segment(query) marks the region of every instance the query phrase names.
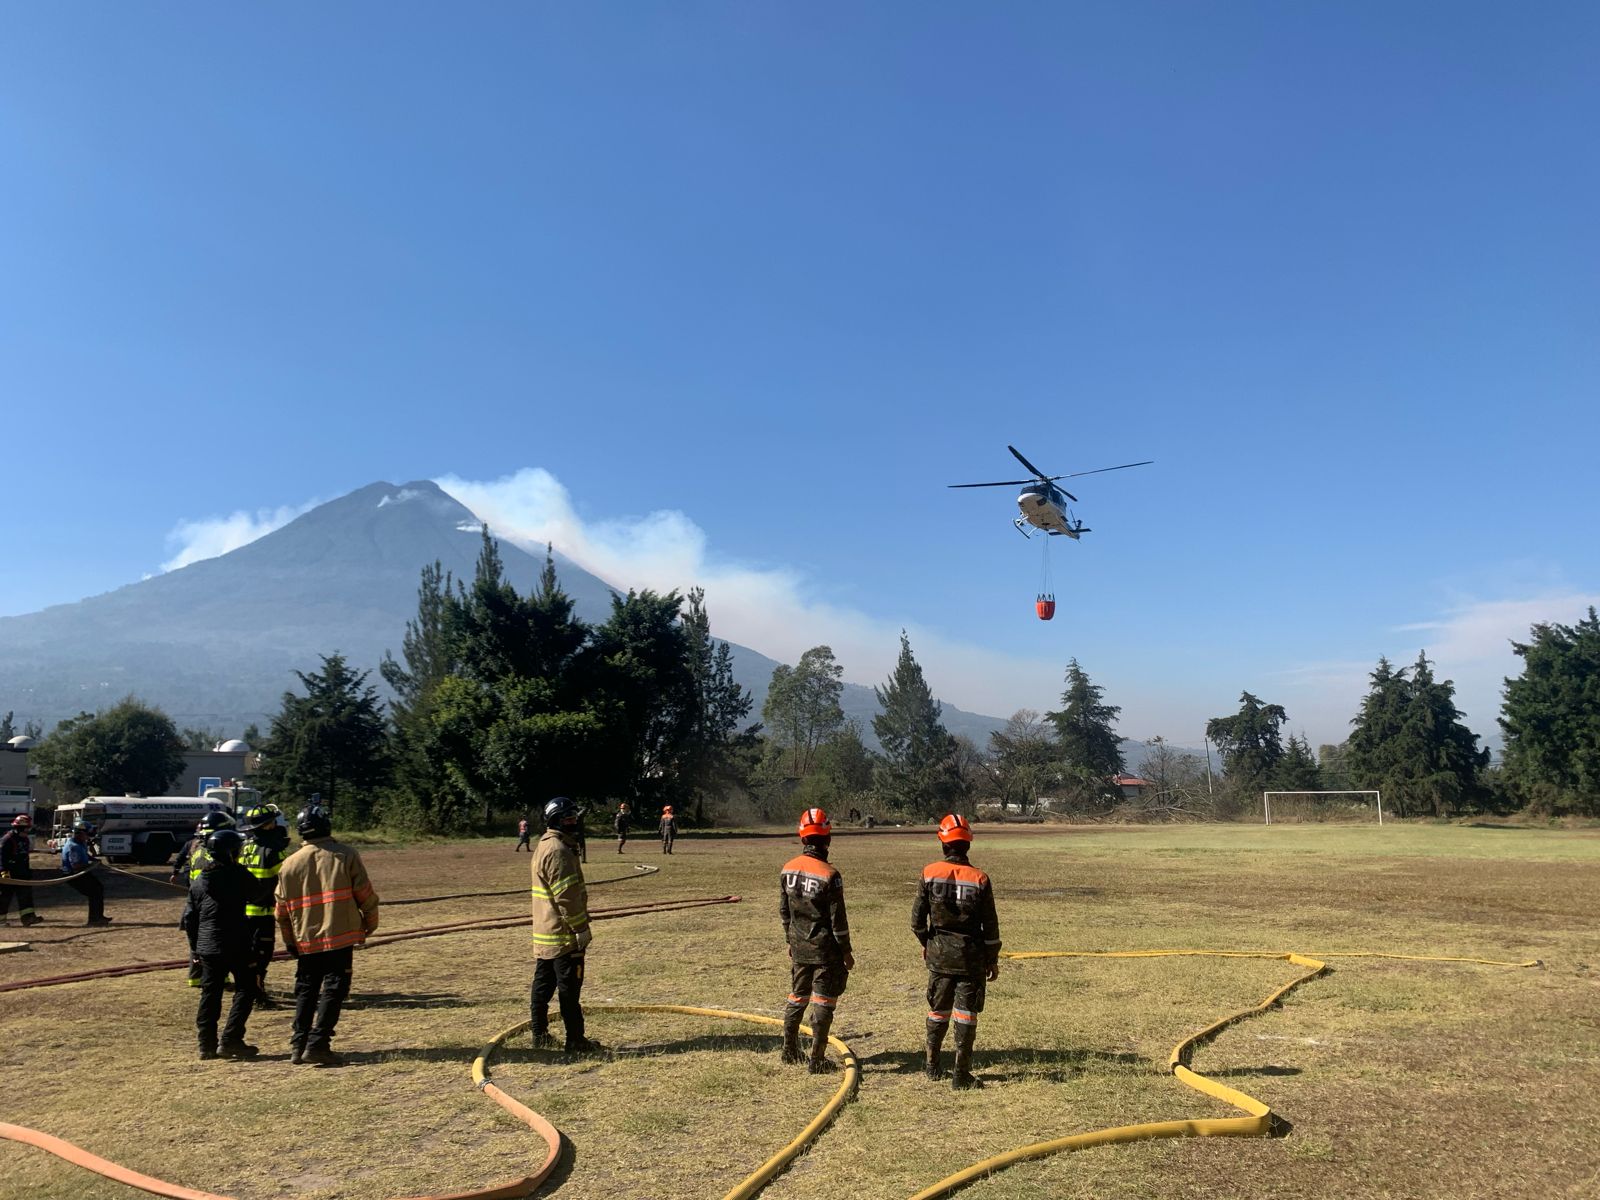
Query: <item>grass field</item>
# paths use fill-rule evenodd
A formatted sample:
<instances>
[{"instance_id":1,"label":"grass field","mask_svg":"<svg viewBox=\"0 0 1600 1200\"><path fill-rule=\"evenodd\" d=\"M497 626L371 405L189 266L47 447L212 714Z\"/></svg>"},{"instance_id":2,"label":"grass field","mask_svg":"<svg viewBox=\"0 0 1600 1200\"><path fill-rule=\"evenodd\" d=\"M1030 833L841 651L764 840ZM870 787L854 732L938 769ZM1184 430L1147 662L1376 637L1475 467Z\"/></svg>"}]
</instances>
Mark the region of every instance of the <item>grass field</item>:
<instances>
[{"instance_id":1,"label":"grass field","mask_svg":"<svg viewBox=\"0 0 1600 1200\"><path fill-rule=\"evenodd\" d=\"M1231 1028L1195 1055L1195 1068L1270 1103L1293 1127L1276 1140L1190 1139L1100 1149L1015 1167L962 1193L973 1200L1057 1197L1600 1197L1600 833L1394 824L1384 827L1192 827L979 833L972 860L993 876L1007 949L1201 948L1405 953L1544 960L1539 969L1332 959L1333 973L1294 992L1280 1009ZM342 1071L290 1067L286 1011L257 1014L250 1029L265 1061L201 1063L194 1058L194 994L174 971L0 995L0 1033L6 1047L0 1118L60 1135L112 1159L176 1182L240 1197L375 1198L464 1189L520 1175L542 1158L542 1144L470 1086L469 1063L489 1036L526 1016L529 940L522 928L408 942L363 952L337 1045L353 1062ZM1166 1075L1166 1053L1185 1034L1257 1001L1298 972L1287 963L1249 960L1051 960L1004 964L979 1030L980 1092L956 1095L919 1077L924 977L907 921L919 867L937 853L931 833L838 837L832 858L844 873L859 961L834 1026L862 1059L861 1091L811 1151L763 1193L771 1200L901 1199L971 1161L1029 1142L1114 1124L1237 1114ZM779 1067L773 1034L694 1018L596 1015L589 1030L615 1053L574 1063L515 1044L493 1067L497 1083L560 1126L571 1148L552 1191L564 1199L719 1197L798 1131L838 1084ZM744 903L601 923L589 958L586 1000L691 1004L777 1014L788 984L775 906L776 873L792 842L754 837L682 841L670 860L645 841L636 860L593 842L589 878L621 876L633 860L664 865L662 874L594 889L593 906L738 892ZM63 888L40 894L47 924L27 932L31 951L0 956L0 982L180 955L179 897L120 878L108 887L113 928L83 930L81 899ZM525 885L529 862L506 842L364 848L375 885L386 900ZM139 1196L31 1150L0 1142L0 1195L36 1200ZM383 932L524 911L518 896L450 901L386 910ZM286 992L292 970L276 964L272 982Z\"/></svg>"}]
</instances>

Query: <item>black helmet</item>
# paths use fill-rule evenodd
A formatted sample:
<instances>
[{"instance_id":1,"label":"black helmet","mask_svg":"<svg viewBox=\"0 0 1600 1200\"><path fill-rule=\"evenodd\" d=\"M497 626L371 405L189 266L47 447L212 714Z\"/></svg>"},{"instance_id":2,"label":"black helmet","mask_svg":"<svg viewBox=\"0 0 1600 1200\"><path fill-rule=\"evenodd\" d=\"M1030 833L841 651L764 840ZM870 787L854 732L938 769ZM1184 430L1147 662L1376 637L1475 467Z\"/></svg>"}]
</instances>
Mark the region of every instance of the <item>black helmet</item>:
<instances>
[{"instance_id":1,"label":"black helmet","mask_svg":"<svg viewBox=\"0 0 1600 1200\"><path fill-rule=\"evenodd\" d=\"M581 811L573 800L565 796L557 796L547 802L543 810L543 817L546 828L562 828L577 824Z\"/></svg>"},{"instance_id":2,"label":"black helmet","mask_svg":"<svg viewBox=\"0 0 1600 1200\"><path fill-rule=\"evenodd\" d=\"M255 833L275 827L277 822L277 813L265 806L257 806L244 813L242 823L246 828Z\"/></svg>"},{"instance_id":3,"label":"black helmet","mask_svg":"<svg viewBox=\"0 0 1600 1200\"><path fill-rule=\"evenodd\" d=\"M318 805L312 804L302 809L297 815L296 824L297 830L302 838L315 838L331 836L331 821L327 810Z\"/></svg>"},{"instance_id":4,"label":"black helmet","mask_svg":"<svg viewBox=\"0 0 1600 1200\"><path fill-rule=\"evenodd\" d=\"M210 833L206 840L206 847L213 859L236 862L244 844L244 839L236 830L229 828L221 828Z\"/></svg>"},{"instance_id":5,"label":"black helmet","mask_svg":"<svg viewBox=\"0 0 1600 1200\"><path fill-rule=\"evenodd\" d=\"M235 828L235 819L225 811L213 810L205 815L200 821L197 828L197 834L204 834L211 831Z\"/></svg>"}]
</instances>

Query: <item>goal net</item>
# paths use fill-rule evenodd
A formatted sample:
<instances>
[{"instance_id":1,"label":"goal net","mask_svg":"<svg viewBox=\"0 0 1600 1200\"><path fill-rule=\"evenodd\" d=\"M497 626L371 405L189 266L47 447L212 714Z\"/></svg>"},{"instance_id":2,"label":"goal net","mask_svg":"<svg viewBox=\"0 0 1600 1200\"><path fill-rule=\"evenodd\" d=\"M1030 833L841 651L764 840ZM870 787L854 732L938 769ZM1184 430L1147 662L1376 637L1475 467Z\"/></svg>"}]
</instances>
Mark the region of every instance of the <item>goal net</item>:
<instances>
[{"instance_id":1,"label":"goal net","mask_svg":"<svg viewBox=\"0 0 1600 1200\"><path fill-rule=\"evenodd\" d=\"M1380 792L1376 790L1356 791L1263 791L1264 823L1383 823L1383 811Z\"/></svg>"}]
</instances>

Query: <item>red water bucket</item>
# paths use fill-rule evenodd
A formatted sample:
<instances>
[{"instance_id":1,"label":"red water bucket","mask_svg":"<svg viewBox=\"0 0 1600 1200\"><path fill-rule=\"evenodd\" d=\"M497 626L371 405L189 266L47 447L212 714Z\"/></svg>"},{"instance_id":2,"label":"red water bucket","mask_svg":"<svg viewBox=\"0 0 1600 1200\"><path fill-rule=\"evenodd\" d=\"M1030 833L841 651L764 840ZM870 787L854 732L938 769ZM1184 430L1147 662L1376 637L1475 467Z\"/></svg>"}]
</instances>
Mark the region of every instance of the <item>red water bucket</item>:
<instances>
[{"instance_id":1,"label":"red water bucket","mask_svg":"<svg viewBox=\"0 0 1600 1200\"><path fill-rule=\"evenodd\" d=\"M1048 621L1053 618L1056 606L1053 594L1041 593L1036 600L1036 611L1040 620Z\"/></svg>"}]
</instances>

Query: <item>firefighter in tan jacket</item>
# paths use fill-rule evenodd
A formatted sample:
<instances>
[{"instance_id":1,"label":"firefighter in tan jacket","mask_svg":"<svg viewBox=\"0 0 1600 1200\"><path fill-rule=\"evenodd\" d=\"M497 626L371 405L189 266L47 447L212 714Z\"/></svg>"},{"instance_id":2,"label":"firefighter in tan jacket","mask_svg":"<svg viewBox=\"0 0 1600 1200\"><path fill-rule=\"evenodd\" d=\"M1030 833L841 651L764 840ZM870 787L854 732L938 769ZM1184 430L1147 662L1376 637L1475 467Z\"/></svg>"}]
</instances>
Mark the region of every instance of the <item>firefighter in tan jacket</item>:
<instances>
[{"instance_id":1,"label":"firefighter in tan jacket","mask_svg":"<svg viewBox=\"0 0 1600 1200\"><path fill-rule=\"evenodd\" d=\"M578 853L581 812L572 800L564 796L551 799L544 807L545 829L532 860L532 933L536 963L531 986L531 1031L534 1047L547 1048L554 1044L548 1030L548 1010L552 995L557 999L565 1034L565 1050L569 1053L595 1052L602 1047L585 1037L584 1016L580 1001L586 949L592 937L585 885Z\"/></svg>"},{"instance_id":2,"label":"firefighter in tan jacket","mask_svg":"<svg viewBox=\"0 0 1600 1200\"><path fill-rule=\"evenodd\" d=\"M329 1045L351 984L352 953L378 925L379 900L357 851L332 839L330 816L321 806L309 805L298 814L296 823L303 845L283 862L276 888L275 915L288 954L297 961L291 1062L338 1067L344 1060Z\"/></svg>"}]
</instances>

